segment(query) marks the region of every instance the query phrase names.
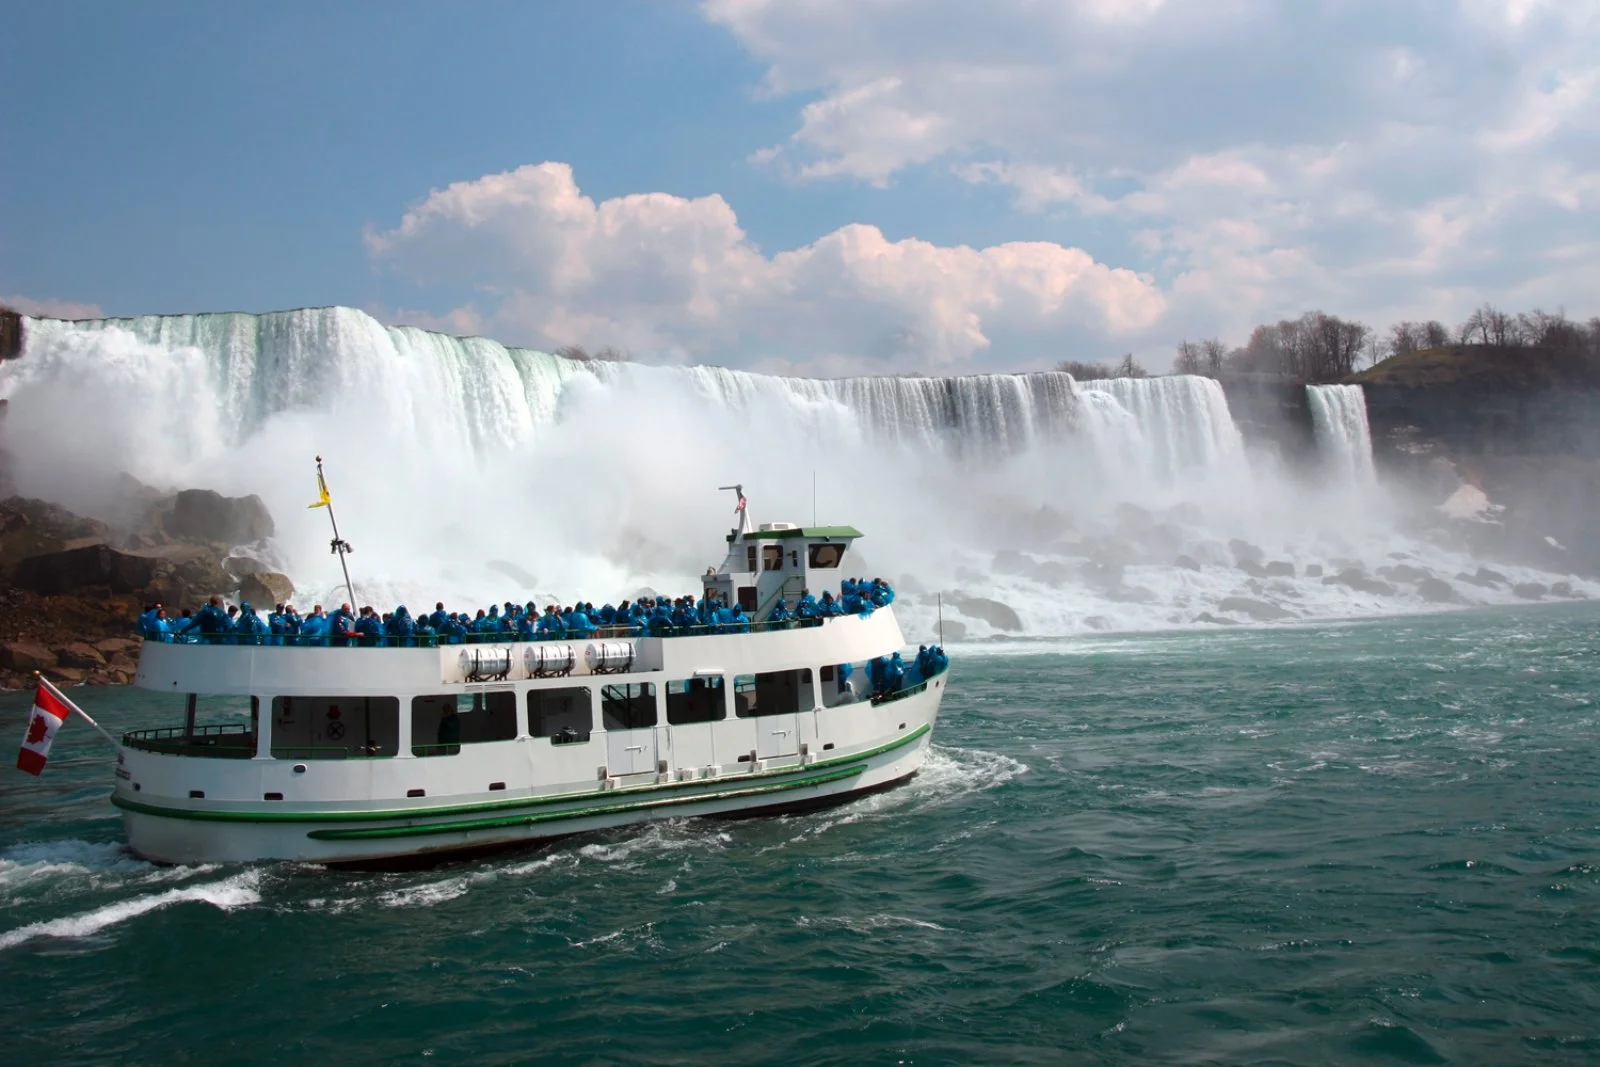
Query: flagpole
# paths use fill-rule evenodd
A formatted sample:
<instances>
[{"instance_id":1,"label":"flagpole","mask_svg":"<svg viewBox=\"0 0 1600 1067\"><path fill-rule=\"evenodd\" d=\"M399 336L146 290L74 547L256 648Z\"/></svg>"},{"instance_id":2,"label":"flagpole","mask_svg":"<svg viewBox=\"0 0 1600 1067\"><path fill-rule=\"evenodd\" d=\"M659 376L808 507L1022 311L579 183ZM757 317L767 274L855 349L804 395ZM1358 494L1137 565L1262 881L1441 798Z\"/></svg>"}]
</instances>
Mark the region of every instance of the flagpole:
<instances>
[{"instance_id":1,"label":"flagpole","mask_svg":"<svg viewBox=\"0 0 1600 1067\"><path fill-rule=\"evenodd\" d=\"M352 550L350 544L340 537L333 509L323 473L323 459L319 454L316 459L319 488L322 498L316 506L326 506L329 516L333 534L331 545L332 551L338 555L345 581L351 609L355 611L359 606L352 584L345 556Z\"/></svg>"},{"instance_id":2,"label":"flagpole","mask_svg":"<svg viewBox=\"0 0 1600 1067\"><path fill-rule=\"evenodd\" d=\"M120 742L62 692L41 673L36 670L34 673L40 684L47 689L66 706L85 720L120 752L121 750Z\"/></svg>"}]
</instances>

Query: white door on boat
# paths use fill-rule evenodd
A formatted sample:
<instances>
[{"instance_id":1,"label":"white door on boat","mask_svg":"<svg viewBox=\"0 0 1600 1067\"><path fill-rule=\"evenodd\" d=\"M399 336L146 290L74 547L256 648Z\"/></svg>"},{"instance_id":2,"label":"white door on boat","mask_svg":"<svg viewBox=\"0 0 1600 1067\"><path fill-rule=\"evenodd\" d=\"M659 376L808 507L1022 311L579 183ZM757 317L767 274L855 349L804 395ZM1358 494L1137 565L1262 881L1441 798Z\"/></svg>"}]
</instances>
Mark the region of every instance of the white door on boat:
<instances>
[{"instance_id":1,"label":"white door on boat","mask_svg":"<svg viewBox=\"0 0 1600 1067\"><path fill-rule=\"evenodd\" d=\"M656 771L656 731L652 728L644 729L607 731L608 772L613 776Z\"/></svg>"},{"instance_id":2,"label":"white door on boat","mask_svg":"<svg viewBox=\"0 0 1600 1067\"><path fill-rule=\"evenodd\" d=\"M798 715L792 713L760 717L755 720L758 732L757 747L758 758L765 759L795 754L799 751Z\"/></svg>"},{"instance_id":3,"label":"white door on boat","mask_svg":"<svg viewBox=\"0 0 1600 1067\"><path fill-rule=\"evenodd\" d=\"M611 776L650 772L657 770L657 709L655 687L650 683L621 684L607 685L602 690L602 717L607 739L607 765Z\"/></svg>"},{"instance_id":4,"label":"white door on boat","mask_svg":"<svg viewBox=\"0 0 1600 1067\"><path fill-rule=\"evenodd\" d=\"M756 730L756 754L759 760L795 754L799 752L798 710L803 705L810 707L810 671L784 671L736 677L734 687L736 717L750 720Z\"/></svg>"}]
</instances>

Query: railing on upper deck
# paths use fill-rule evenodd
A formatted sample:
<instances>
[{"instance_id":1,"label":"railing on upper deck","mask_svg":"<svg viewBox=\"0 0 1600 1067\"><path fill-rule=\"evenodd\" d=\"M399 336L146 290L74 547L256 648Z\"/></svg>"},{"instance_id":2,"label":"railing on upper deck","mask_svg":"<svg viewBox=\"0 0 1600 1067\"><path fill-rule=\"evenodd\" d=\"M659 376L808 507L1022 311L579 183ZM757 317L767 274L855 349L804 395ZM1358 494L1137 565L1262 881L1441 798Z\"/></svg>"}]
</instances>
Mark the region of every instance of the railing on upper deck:
<instances>
[{"instance_id":1,"label":"railing on upper deck","mask_svg":"<svg viewBox=\"0 0 1600 1067\"><path fill-rule=\"evenodd\" d=\"M404 648L425 647L429 648L483 644L528 644L657 637L665 638L737 633L757 633L818 627L833 616L780 621L747 622L734 626L703 624L684 626L641 627L638 633L630 626L599 627L591 634L567 636L536 635L531 637L513 632L471 633L458 637L446 635L398 636L342 636L293 634L275 635L206 634L163 635L160 644L277 647ZM145 634L147 640L157 640Z\"/></svg>"},{"instance_id":2,"label":"railing on upper deck","mask_svg":"<svg viewBox=\"0 0 1600 1067\"><path fill-rule=\"evenodd\" d=\"M240 759L249 759L255 755L256 737L254 730L248 725L228 725L197 726L190 730L184 727L145 729L125 733L121 742L126 746L138 750L169 755Z\"/></svg>"}]
</instances>

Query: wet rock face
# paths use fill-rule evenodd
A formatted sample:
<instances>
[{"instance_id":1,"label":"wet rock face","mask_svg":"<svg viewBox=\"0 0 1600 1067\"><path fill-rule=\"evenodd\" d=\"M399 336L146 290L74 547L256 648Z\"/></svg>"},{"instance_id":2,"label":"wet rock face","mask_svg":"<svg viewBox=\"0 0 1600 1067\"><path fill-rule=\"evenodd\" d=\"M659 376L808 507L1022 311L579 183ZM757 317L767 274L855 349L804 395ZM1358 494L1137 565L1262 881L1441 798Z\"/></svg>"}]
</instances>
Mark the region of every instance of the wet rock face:
<instances>
[{"instance_id":1,"label":"wet rock face","mask_svg":"<svg viewBox=\"0 0 1600 1067\"><path fill-rule=\"evenodd\" d=\"M162 526L168 535L185 540L232 546L256 541L273 536L276 526L262 499L254 495L237 498L226 497L212 490L194 489L179 491L162 519Z\"/></svg>"},{"instance_id":2,"label":"wet rock face","mask_svg":"<svg viewBox=\"0 0 1600 1067\"><path fill-rule=\"evenodd\" d=\"M1023 628L1020 618L1012 608L1000 602L981 597L953 595L945 599L964 614L987 623L995 629L1008 632L1021 632Z\"/></svg>"},{"instance_id":3,"label":"wet rock face","mask_svg":"<svg viewBox=\"0 0 1600 1067\"><path fill-rule=\"evenodd\" d=\"M136 593L147 588L156 577L157 559L120 552L103 543L31 556L18 562L12 576L12 585L45 596L58 595L79 589L104 588L115 594Z\"/></svg>"},{"instance_id":4,"label":"wet rock face","mask_svg":"<svg viewBox=\"0 0 1600 1067\"><path fill-rule=\"evenodd\" d=\"M7 308L0 308L0 360L13 359L20 355L23 345L23 329L21 315Z\"/></svg>"},{"instance_id":5,"label":"wet rock face","mask_svg":"<svg viewBox=\"0 0 1600 1067\"><path fill-rule=\"evenodd\" d=\"M268 572L259 572L245 576L239 582L239 600L252 603L258 610L264 611L275 605L290 600L294 593L294 586L288 577L280 573Z\"/></svg>"}]
</instances>

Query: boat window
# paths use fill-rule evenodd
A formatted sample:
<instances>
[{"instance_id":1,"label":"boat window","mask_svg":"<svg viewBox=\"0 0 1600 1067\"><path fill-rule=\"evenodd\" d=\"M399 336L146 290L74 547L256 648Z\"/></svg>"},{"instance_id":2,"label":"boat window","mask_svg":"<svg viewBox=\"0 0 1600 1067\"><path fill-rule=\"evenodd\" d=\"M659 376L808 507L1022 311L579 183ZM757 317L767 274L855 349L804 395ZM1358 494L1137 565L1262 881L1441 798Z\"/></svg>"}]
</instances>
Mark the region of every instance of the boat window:
<instances>
[{"instance_id":1,"label":"boat window","mask_svg":"<svg viewBox=\"0 0 1600 1067\"><path fill-rule=\"evenodd\" d=\"M272 700L271 750L273 758L300 760L394 757L398 750L399 720L399 699L394 697L305 696L301 697L278 696Z\"/></svg>"},{"instance_id":2,"label":"boat window","mask_svg":"<svg viewBox=\"0 0 1600 1067\"><path fill-rule=\"evenodd\" d=\"M756 571L757 567L757 545L747 545L747 565L746 570L750 572Z\"/></svg>"},{"instance_id":3,"label":"boat window","mask_svg":"<svg viewBox=\"0 0 1600 1067\"><path fill-rule=\"evenodd\" d=\"M681 725L719 721L726 717L726 706L721 677L707 678L693 678L668 682L666 695L668 724Z\"/></svg>"},{"instance_id":4,"label":"boat window","mask_svg":"<svg viewBox=\"0 0 1600 1067\"><path fill-rule=\"evenodd\" d=\"M757 610L758 600L756 587L751 586L740 586L737 593L737 603L747 613L752 613Z\"/></svg>"},{"instance_id":5,"label":"boat window","mask_svg":"<svg viewBox=\"0 0 1600 1067\"><path fill-rule=\"evenodd\" d=\"M819 679L822 683L826 683L834 681L836 668L832 665L823 665L819 671Z\"/></svg>"},{"instance_id":6,"label":"boat window","mask_svg":"<svg viewBox=\"0 0 1600 1067\"><path fill-rule=\"evenodd\" d=\"M593 724L592 693L588 687L570 686L571 687L531 689L528 693L528 710L529 734L534 737L551 739L552 744L582 743L590 740Z\"/></svg>"},{"instance_id":7,"label":"boat window","mask_svg":"<svg viewBox=\"0 0 1600 1067\"><path fill-rule=\"evenodd\" d=\"M737 676L734 680L735 715L742 718L796 713L812 706L811 669L792 670Z\"/></svg>"},{"instance_id":8,"label":"boat window","mask_svg":"<svg viewBox=\"0 0 1600 1067\"><path fill-rule=\"evenodd\" d=\"M784 551L782 545L770 544L762 547L762 570L767 571L778 570L782 568Z\"/></svg>"},{"instance_id":9,"label":"boat window","mask_svg":"<svg viewBox=\"0 0 1600 1067\"><path fill-rule=\"evenodd\" d=\"M809 545L809 565L813 568L834 568L839 566L844 552L845 546L841 544L822 543Z\"/></svg>"},{"instance_id":10,"label":"boat window","mask_svg":"<svg viewBox=\"0 0 1600 1067\"><path fill-rule=\"evenodd\" d=\"M608 730L622 730L654 727L657 719L655 689L652 683L606 685L602 690L602 716L604 728Z\"/></svg>"},{"instance_id":11,"label":"boat window","mask_svg":"<svg viewBox=\"0 0 1600 1067\"><path fill-rule=\"evenodd\" d=\"M513 690L418 696L412 700L412 753L420 757L450 755L459 752L461 745L513 740L517 735L517 699Z\"/></svg>"},{"instance_id":12,"label":"boat window","mask_svg":"<svg viewBox=\"0 0 1600 1067\"><path fill-rule=\"evenodd\" d=\"M164 754L216 758L250 759L255 755L259 722L259 698L254 696L223 696L208 694L186 694L173 701L175 725L131 731L123 735L130 747Z\"/></svg>"},{"instance_id":13,"label":"boat window","mask_svg":"<svg viewBox=\"0 0 1600 1067\"><path fill-rule=\"evenodd\" d=\"M821 686L820 695L824 707L833 707L856 702L858 691L864 700L870 687L868 663L849 664L851 671L843 676L839 665L827 665L820 669Z\"/></svg>"}]
</instances>

